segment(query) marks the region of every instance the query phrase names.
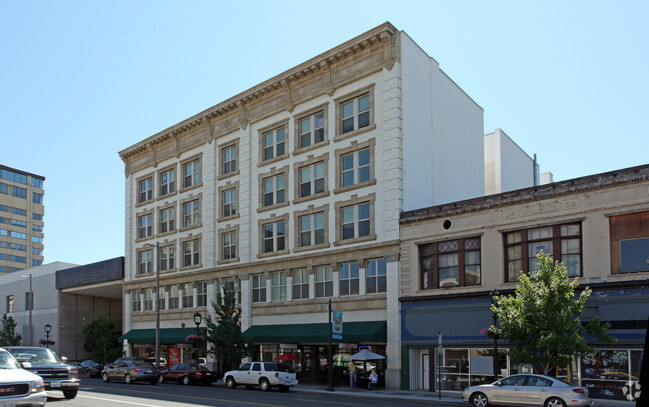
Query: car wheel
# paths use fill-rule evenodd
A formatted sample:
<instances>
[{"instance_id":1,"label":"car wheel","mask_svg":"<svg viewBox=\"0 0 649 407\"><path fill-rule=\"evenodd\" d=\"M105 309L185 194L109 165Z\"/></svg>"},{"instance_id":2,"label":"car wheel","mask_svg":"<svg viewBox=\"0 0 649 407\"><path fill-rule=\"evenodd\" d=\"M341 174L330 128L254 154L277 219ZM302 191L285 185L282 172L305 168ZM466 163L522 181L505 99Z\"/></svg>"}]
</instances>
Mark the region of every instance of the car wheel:
<instances>
[{"instance_id":1,"label":"car wheel","mask_svg":"<svg viewBox=\"0 0 649 407\"><path fill-rule=\"evenodd\" d=\"M270 384L267 379L263 378L259 380L260 389L263 391L269 391L271 387Z\"/></svg>"},{"instance_id":2,"label":"car wheel","mask_svg":"<svg viewBox=\"0 0 649 407\"><path fill-rule=\"evenodd\" d=\"M160 383L164 383L165 381L164 377L161 373L158 378L158 382Z\"/></svg>"},{"instance_id":3,"label":"car wheel","mask_svg":"<svg viewBox=\"0 0 649 407\"><path fill-rule=\"evenodd\" d=\"M71 389L67 390L63 390L63 392L65 399L74 399L76 396L78 392L78 389Z\"/></svg>"},{"instance_id":4,"label":"car wheel","mask_svg":"<svg viewBox=\"0 0 649 407\"><path fill-rule=\"evenodd\" d=\"M190 380L188 376L183 376L182 380L182 384L184 385L188 385L190 384Z\"/></svg>"},{"instance_id":5,"label":"car wheel","mask_svg":"<svg viewBox=\"0 0 649 407\"><path fill-rule=\"evenodd\" d=\"M132 384L133 382L132 378L130 374L126 374L124 378L124 381L128 384Z\"/></svg>"},{"instance_id":6,"label":"car wheel","mask_svg":"<svg viewBox=\"0 0 649 407\"><path fill-rule=\"evenodd\" d=\"M487 407L489 404L488 400L485 394L479 392L471 395L470 400L470 404L475 407Z\"/></svg>"},{"instance_id":7,"label":"car wheel","mask_svg":"<svg viewBox=\"0 0 649 407\"><path fill-rule=\"evenodd\" d=\"M90 369L89 369L87 370L86 371L86 375L85 375L87 378L91 378L92 377L92 373Z\"/></svg>"},{"instance_id":8,"label":"car wheel","mask_svg":"<svg viewBox=\"0 0 649 407\"><path fill-rule=\"evenodd\" d=\"M235 379L231 376L228 376L226 379L226 387L230 389L234 389L236 387L236 383Z\"/></svg>"},{"instance_id":9,"label":"car wheel","mask_svg":"<svg viewBox=\"0 0 649 407\"><path fill-rule=\"evenodd\" d=\"M545 406L546 407L566 407L566 403L561 399L559 398L554 397L556 398L551 398L546 401Z\"/></svg>"},{"instance_id":10,"label":"car wheel","mask_svg":"<svg viewBox=\"0 0 649 407\"><path fill-rule=\"evenodd\" d=\"M102 378L103 381L105 382L109 382L109 378L107 374L108 373L103 373Z\"/></svg>"}]
</instances>

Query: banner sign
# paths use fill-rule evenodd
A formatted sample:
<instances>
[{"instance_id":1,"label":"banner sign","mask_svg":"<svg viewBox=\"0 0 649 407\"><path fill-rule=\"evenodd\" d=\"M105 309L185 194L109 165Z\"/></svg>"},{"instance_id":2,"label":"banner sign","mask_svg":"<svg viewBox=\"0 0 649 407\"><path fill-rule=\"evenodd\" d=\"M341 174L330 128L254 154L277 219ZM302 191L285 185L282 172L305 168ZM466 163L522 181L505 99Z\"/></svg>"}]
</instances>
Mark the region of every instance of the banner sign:
<instances>
[{"instance_id":1,"label":"banner sign","mask_svg":"<svg viewBox=\"0 0 649 407\"><path fill-rule=\"evenodd\" d=\"M342 312L332 311L332 338L334 339L343 340L343 321L342 323L343 314Z\"/></svg>"}]
</instances>

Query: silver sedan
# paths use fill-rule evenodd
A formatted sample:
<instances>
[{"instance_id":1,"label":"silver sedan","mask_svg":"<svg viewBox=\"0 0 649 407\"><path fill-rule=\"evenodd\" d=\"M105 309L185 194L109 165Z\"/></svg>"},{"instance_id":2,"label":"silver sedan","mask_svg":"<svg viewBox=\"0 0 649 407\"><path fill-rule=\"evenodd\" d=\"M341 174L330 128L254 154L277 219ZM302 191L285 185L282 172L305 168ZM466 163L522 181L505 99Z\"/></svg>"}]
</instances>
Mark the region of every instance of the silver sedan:
<instances>
[{"instance_id":1,"label":"silver sedan","mask_svg":"<svg viewBox=\"0 0 649 407\"><path fill-rule=\"evenodd\" d=\"M155 385L158 381L159 373L152 364L146 361L138 360L125 360L123 361L117 362L105 368L102 372L101 376L104 382L108 382L112 380L122 380L129 384L139 381L146 381L153 385Z\"/></svg>"},{"instance_id":2,"label":"silver sedan","mask_svg":"<svg viewBox=\"0 0 649 407\"><path fill-rule=\"evenodd\" d=\"M486 407L492 405L560 407L575 406L591 406L595 404L588 399L588 390L584 387L574 386L567 382L546 376L531 374L518 374L501 379L491 384L472 386L465 389L462 394L463 400L475 407Z\"/></svg>"}]
</instances>

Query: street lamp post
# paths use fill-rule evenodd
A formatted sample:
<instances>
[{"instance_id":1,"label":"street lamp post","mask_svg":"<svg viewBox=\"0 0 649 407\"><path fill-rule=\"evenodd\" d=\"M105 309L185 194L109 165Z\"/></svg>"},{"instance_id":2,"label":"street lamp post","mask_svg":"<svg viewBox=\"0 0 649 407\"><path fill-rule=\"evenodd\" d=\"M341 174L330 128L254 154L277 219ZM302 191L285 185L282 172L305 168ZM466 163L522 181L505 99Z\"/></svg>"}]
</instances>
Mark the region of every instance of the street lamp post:
<instances>
[{"instance_id":1,"label":"street lamp post","mask_svg":"<svg viewBox=\"0 0 649 407\"><path fill-rule=\"evenodd\" d=\"M49 323L44 326L44 327L46 335L46 347L49 348L49 341L50 333L52 328L50 324Z\"/></svg>"},{"instance_id":2,"label":"street lamp post","mask_svg":"<svg viewBox=\"0 0 649 407\"><path fill-rule=\"evenodd\" d=\"M495 380L498 380L498 337L494 332L493 336L494 342L493 370L493 373ZM498 289L494 289L491 293L491 301L492 307L497 307L497 297L499 294ZM496 310L492 310L493 314L493 325L495 329L497 327L498 317Z\"/></svg>"},{"instance_id":3,"label":"street lamp post","mask_svg":"<svg viewBox=\"0 0 649 407\"><path fill-rule=\"evenodd\" d=\"M160 305L159 307L160 299L160 286L159 269L157 263L159 247L159 243L154 244L146 243L145 242L145 246L153 247L153 248L158 250L153 250L153 254L152 259L154 271L156 278L156 292L155 299L156 297L155 306L156 317L155 330L155 355L156 359L155 364L157 370L160 371Z\"/></svg>"},{"instance_id":4,"label":"street lamp post","mask_svg":"<svg viewBox=\"0 0 649 407\"><path fill-rule=\"evenodd\" d=\"M198 356L199 358L198 351L198 336L200 335L199 330L199 329L202 319L201 313L197 311L194 315L194 322L196 325L196 333L197 339L195 342L195 349L196 359L198 362Z\"/></svg>"},{"instance_id":5,"label":"street lamp post","mask_svg":"<svg viewBox=\"0 0 649 407\"><path fill-rule=\"evenodd\" d=\"M25 278L29 278L29 290L27 298L28 304L28 310L29 326L28 331L29 335L28 342L28 346L32 346L32 319L33 303L32 280L32 275L31 273L28 275L20 275L20 277Z\"/></svg>"}]
</instances>

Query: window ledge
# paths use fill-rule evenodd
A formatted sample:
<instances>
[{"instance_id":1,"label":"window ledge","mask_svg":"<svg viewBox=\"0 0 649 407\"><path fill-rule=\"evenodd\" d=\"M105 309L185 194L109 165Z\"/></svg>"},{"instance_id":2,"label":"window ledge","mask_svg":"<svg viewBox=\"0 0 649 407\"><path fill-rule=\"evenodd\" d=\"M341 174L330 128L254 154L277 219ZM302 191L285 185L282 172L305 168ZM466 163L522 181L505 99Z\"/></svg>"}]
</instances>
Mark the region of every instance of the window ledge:
<instances>
[{"instance_id":1,"label":"window ledge","mask_svg":"<svg viewBox=\"0 0 649 407\"><path fill-rule=\"evenodd\" d=\"M368 236L357 238L341 240L334 242L334 246L340 246L358 243L368 242L369 241L373 241L377 239L377 235L371 235L369 236Z\"/></svg>"},{"instance_id":2,"label":"window ledge","mask_svg":"<svg viewBox=\"0 0 649 407\"><path fill-rule=\"evenodd\" d=\"M293 156L301 155L301 154L309 152L328 145L330 144L330 142L328 138L320 142L316 143L309 146L300 148L296 148L292 153Z\"/></svg>"},{"instance_id":3,"label":"window ledge","mask_svg":"<svg viewBox=\"0 0 649 407\"><path fill-rule=\"evenodd\" d=\"M191 190L197 189L203 186L203 185L202 181L201 183L193 185L186 187L181 188L178 193L183 193L187 192ZM166 197L170 195L165 195L165 197Z\"/></svg>"},{"instance_id":4,"label":"window ledge","mask_svg":"<svg viewBox=\"0 0 649 407\"><path fill-rule=\"evenodd\" d=\"M220 174L217 178L218 181L237 176L240 174L240 170L238 168L237 170L226 174Z\"/></svg>"},{"instance_id":5,"label":"window ledge","mask_svg":"<svg viewBox=\"0 0 649 407\"><path fill-rule=\"evenodd\" d=\"M282 203L281 203L258 208L257 211L257 213L259 213L275 209L286 207L287 207L291 204L287 201Z\"/></svg>"},{"instance_id":6,"label":"window ledge","mask_svg":"<svg viewBox=\"0 0 649 407\"><path fill-rule=\"evenodd\" d=\"M180 232L184 232L189 230L201 228L202 226L202 221L200 224L183 227L178 230Z\"/></svg>"},{"instance_id":7,"label":"window ledge","mask_svg":"<svg viewBox=\"0 0 649 407\"><path fill-rule=\"evenodd\" d=\"M373 179L368 181L364 181L364 182L337 188L333 191L334 194L338 194L343 193L348 191L376 185L377 183L376 179Z\"/></svg>"},{"instance_id":8,"label":"window ledge","mask_svg":"<svg viewBox=\"0 0 649 407\"><path fill-rule=\"evenodd\" d=\"M232 215L225 217L219 217L217 220L219 223L228 221L232 220L237 219L241 216L240 215L239 213L234 214L236 215Z\"/></svg>"},{"instance_id":9,"label":"window ledge","mask_svg":"<svg viewBox=\"0 0 649 407\"><path fill-rule=\"evenodd\" d=\"M262 161L257 164L257 168L261 167L278 162L287 158L289 158L289 154L285 152L285 154Z\"/></svg>"},{"instance_id":10,"label":"window ledge","mask_svg":"<svg viewBox=\"0 0 649 407\"><path fill-rule=\"evenodd\" d=\"M293 200L293 204L297 204L322 198L327 197L331 195L331 191L326 191L324 192L304 197L297 198Z\"/></svg>"},{"instance_id":11,"label":"window ledge","mask_svg":"<svg viewBox=\"0 0 649 407\"><path fill-rule=\"evenodd\" d=\"M200 264L190 266L180 267L179 270L180 271L182 272L185 271L193 270L202 268L202 264L198 263Z\"/></svg>"},{"instance_id":12,"label":"window ledge","mask_svg":"<svg viewBox=\"0 0 649 407\"><path fill-rule=\"evenodd\" d=\"M218 260L217 263L219 265L229 264L236 263L240 262L240 259L237 255L237 257L230 259L225 260L223 259Z\"/></svg>"},{"instance_id":13,"label":"window ledge","mask_svg":"<svg viewBox=\"0 0 649 407\"><path fill-rule=\"evenodd\" d=\"M364 133L372 131L376 129L376 124L371 124L373 125L368 126L346 133L337 135L334 139L334 142L338 142L349 138L357 136Z\"/></svg>"},{"instance_id":14,"label":"window ledge","mask_svg":"<svg viewBox=\"0 0 649 407\"><path fill-rule=\"evenodd\" d=\"M162 195L158 195L156 198L156 201L160 201L166 199L168 199L178 194L178 193L177 189L176 191ZM189 189L191 188L186 188Z\"/></svg>"},{"instance_id":15,"label":"window ledge","mask_svg":"<svg viewBox=\"0 0 649 407\"><path fill-rule=\"evenodd\" d=\"M173 229L173 230L162 233L159 233L154 237L159 238L166 236L167 236L178 233L176 229Z\"/></svg>"}]
</instances>

